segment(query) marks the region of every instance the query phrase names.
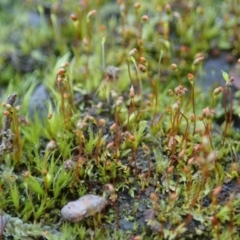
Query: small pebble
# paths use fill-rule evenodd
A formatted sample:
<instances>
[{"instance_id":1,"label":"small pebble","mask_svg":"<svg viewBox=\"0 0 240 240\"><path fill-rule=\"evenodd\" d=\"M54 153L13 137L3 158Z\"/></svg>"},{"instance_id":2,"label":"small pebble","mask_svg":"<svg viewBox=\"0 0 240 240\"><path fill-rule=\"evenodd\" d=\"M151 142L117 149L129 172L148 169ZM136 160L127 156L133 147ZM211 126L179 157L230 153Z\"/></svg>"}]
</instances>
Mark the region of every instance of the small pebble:
<instances>
[{"instance_id":1,"label":"small pebble","mask_svg":"<svg viewBox=\"0 0 240 240\"><path fill-rule=\"evenodd\" d=\"M75 201L72 201L68 203L62 208L61 213L63 219L73 222L78 222L82 220L83 218L94 215L97 213L101 212L105 207L107 203L106 199L97 195L89 194L82 197Z\"/></svg>"}]
</instances>

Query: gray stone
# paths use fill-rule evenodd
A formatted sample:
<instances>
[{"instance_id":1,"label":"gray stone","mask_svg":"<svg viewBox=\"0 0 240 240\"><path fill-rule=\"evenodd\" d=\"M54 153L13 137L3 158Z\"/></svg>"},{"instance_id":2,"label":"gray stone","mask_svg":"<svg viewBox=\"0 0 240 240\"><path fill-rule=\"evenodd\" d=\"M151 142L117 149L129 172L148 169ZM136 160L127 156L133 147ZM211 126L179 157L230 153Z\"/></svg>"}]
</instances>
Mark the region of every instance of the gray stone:
<instances>
[{"instance_id":1,"label":"gray stone","mask_svg":"<svg viewBox=\"0 0 240 240\"><path fill-rule=\"evenodd\" d=\"M129 220L124 219L120 219L119 224L121 229L125 231L132 230L133 228L133 223L128 221Z\"/></svg>"},{"instance_id":2,"label":"gray stone","mask_svg":"<svg viewBox=\"0 0 240 240\"><path fill-rule=\"evenodd\" d=\"M40 84L35 89L30 99L29 104L29 114L31 119L32 119L33 121L35 116L39 118L42 120L47 117L48 113L47 104L49 104L49 102L52 102L50 96L50 95L47 89L44 85Z\"/></svg>"}]
</instances>

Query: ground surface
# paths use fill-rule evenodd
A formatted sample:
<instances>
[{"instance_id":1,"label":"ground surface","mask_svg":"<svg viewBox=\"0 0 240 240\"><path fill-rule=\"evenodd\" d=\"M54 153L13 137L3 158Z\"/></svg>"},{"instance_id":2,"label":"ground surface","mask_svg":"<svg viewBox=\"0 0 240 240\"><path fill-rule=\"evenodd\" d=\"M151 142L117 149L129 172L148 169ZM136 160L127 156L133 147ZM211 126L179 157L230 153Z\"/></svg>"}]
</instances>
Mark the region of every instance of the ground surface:
<instances>
[{"instance_id":1,"label":"ground surface","mask_svg":"<svg viewBox=\"0 0 240 240\"><path fill-rule=\"evenodd\" d=\"M44 1L40 3L33 1L24 1L20 4L13 1L4 1L0 4L1 18L0 78L2 102L7 100L8 95L16 92L19 98L13 107L22 104L21 112L10 110L11 130L15 136L10 141L10 148L1 154L0 207L4 212L0 217L0 235L5 239L178 239L240 239L240 204L239 159L240 155L239 106L239 71L237 61L240 55L239 40L239 6L234 11L231 1L224 1L216 13L206 0L201 4L196 1L188 4L180 4L175 1L158 3L152 0L152 6L142 3L139 11L134 2L110 1L80 1L76 4L65 1ZM60 209L68 202L90 193L103 196L107 183L113 185L115 192L107 198L107 205L101 214L84 219L77 224L62 220ZM212 100L212 89L222 86L226 91L223 71L236 79L224 102L224 96ZM194 75L196 98L193 102L189 73ZM205 120L195 120L197 130L189 119L194 110L196 118L201 115ZM189 91L180 96L175 88L181 84ZM207 105L214 109L214 117L205 117ZM4 141L4 123L9 115L2 116L2 145ZM65 62L70 62L70 67L62 67ZM222 28L222 35L217 35L218 28ZM149 20L140 18L147 13ZM177 63L177 70L171 67L173 63ZM228 23L226 19L231 16L233 21ZM138 53L130 54L135 47ZM231 120L225 119L232 112ZM196 64L192 61L201 61ZM133 87L135 92L131 95Z\"/></svg>"}]
</instances>

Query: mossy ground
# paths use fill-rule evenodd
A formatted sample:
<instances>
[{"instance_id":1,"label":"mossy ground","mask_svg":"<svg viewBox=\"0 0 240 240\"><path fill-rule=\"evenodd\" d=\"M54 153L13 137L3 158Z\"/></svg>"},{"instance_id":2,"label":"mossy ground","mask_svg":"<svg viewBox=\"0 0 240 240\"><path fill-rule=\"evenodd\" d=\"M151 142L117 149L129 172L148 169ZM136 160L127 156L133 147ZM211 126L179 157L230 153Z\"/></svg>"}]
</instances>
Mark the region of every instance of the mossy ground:
<instances>
[{"instance_id":1,"label":"mossy ground","mask_svg":"<svg viewBox=\"0 0 240 240\"><path fill-rule=\"evenodd\" d=\"M0 71L1 99L3 103L1 119L0 208L6 214L0 216L0 235L4 219L9 219L3 233L3 239L204 239L240 239L239 193L239 182L240 132L237 128L240 114L238 85L239 77L240 38L239 33L240 8L237 1L176 1L103 1L9 1L2 0L0 4ZM78 223L70 223L61 219L60 209L67 203L89 193L103 195L107 184L111 184L116 191L108 199L108 205L102 213L85 219ZM15 92L18 96L17 102L8 102L7 97ZM210 69L210 59L219 65Z\"/></svg>"}]
</instances>

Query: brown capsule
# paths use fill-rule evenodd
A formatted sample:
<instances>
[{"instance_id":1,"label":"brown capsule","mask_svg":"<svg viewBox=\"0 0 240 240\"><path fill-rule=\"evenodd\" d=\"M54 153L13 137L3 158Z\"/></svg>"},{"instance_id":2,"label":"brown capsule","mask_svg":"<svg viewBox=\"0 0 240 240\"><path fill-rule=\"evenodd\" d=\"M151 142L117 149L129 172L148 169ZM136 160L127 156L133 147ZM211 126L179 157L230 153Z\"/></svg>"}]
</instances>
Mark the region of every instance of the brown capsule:
<instances>
[{"instance_id":1,"label":"brown capsule","mask_svg":"<svg viewBox=\"0 0 240 240\"><path fill-rule=\"evenodd\" d=\"M193 65L197 65L203 61L204 59L203 55L202 57L199 57L194 60Z\"/></svg>"},{"instance_id":2,"label":"brown capsule","mask_svg":"<svg viewBox=\"0 0 240 240\"><path fill-rule=\"evenodd\" d=\"M45 177L48 173L48 170L47 169L43 169L42 173Z\"/></svg>"},{"instance_id":3,"label":"brown capsule","mask_svg":"<svg viewBox=\"0 0 240 240\"><path fill-rule=\"evenodd\" d=\"M218 219L216 215L213 215L210 219L211 221L213 226L217 226L218 224Z\"/></svg>"},{"instance_id":4,"label":"brown capsule","mask_svg":"<svg viewBox=\"0 0 240 240\"><path fill-rule=\"evenodd\" d=\"M108 143L106 147L108 149L112 149L114 146L114 142L113 141L109 143Z\"/></svg>"},{"instance_id":5,"label":"brown capsule","mask_svg":"<svg viewBox=\"0 0 240 240\"><path fill-rule=\"evenodd\" d=\"M106 161L106 165L107 167L111 167L112 164L111 161Z\"/></svg>"},{"instance_id":6,"label":"brown capsule","mask_svg":"<svg viewBox=\"0 0 240 240\"><path fill-rule=\"evenodd\" d=\"M101 126L102 127L106 125L106 120L102 118L98 120L98 126Z\"/></svg>"},{"instance_id":7,"label":"brown capsule","mask_svg":"<svg viewBox=\"0 0 240 240\"><path fill-rule=\"evenodd\" d=\"M12 110L12 105L7 103L5 106L6 109L10 111Z\"/></svg>"},{"instance_id":8,"label":"brown capsule","mask_svg":"<svg viewBox=\"0 0 240 240\"><path fill-rule=\"evenodd\" d=\"M148 100L147 99L146 104L147 106L151 106L151 102Z\"/></svg>"},{"instance_id":9,"label":"brown capsule","mask_svg":"<svg viewBox=\"0 0 240 240\"><path fill-rule=\"evenodd\" d=\"M18 113L20 111L21 107L20 105L19 105L15 107L15 109Z\"/></svg>"},{"instance_id":10,"label":"brown capsule","mask_svg":"<svg viewBox=\"0 0 240 240\"><path fill-rule=\"evenodd\" d=\"M68 67L70 64L69 62L65 62L63 65L64 68Z\"/></svg>"},{"instance_id":11,"label":"brown capsule","mask_svg":"<svg viewBox=\"0 0 240 240\"><path fill-rule=\"evenodd\" d=\"M137 50L135 47L134 49L133 49L129 52L129 56L132 56L136 54Z\"/></svg>"},{"instance_id":12,"label":"brown capsule","mask_svg":"<svg viewBox=\"0 0 240 240\"><path fill-rule=\"evenodd\" d=\"M84 45L87 46L89 45L89 39L86 37L84 37L82 42L83 42Z\"/></svg>"},{"instance_id":13,"label":"brown capsule","mask_svg":"<svg viewBox=\"0 0 240 240\"><path fill-rule=\"evenodd\" d=\"M196 55L194 57L194 59L201 58L199 57L204 57L203 53L201 52L200 52L196 53Z\"/></svg>"},{"instance_id":14,"label":"brown capsule","mask_svg":"<svg viewBox=\"0 0 240 240\"><path fill-rule=\"evenodd\" d=\"M121 95L120 98L119 96L116 102L116 106L121 106L123 103L123 99Z\"/></svg>"},{"instance_id":15,"label":"brown capsule","mask_svg":"<svg viewBox=\"0 0 240 240\"><path fill-rule=\"evenodd\" d=\"M153 202L157 202L158 201L158 197L156 193L155 192L151 192L150 194L150 198Z\"/></svg>"},{"instance_id":16,"label":"brown capsule","mask_svg":"<svg viewBox=\"0 0 240 240\"><path fill-rule=\"evenodd\" d=\"M168 95L171 96L175 95L174 94L172 89L169 89L168 91Z\"/></svg>"},{"instance_id":17,"label":"brown capsule","mask_svg":"<svg viewBox=\"0 0 240 240\"><path fill-rule=\"evenodd\" d=\"M190 116L190 121L193 122L196 120L195 116L196 115L192 114Z\"/></svg>"},{"instance_id":18,"label":"brown capsule","mask_svg":"<svg viewBox=\"0 0 240 240\"><path fill-rule=\"evenodd\" d=\"M133 141L131 142L135 141L135 137L134 136L130 134L129 137L130 141Z\"/></svg>"},{"instance_id":19,"label":"brown capsule","mask_svg":"<svg viewBox=\"0 0 240 240\"><path fill-rule=\"evenodd\" d=\"M210 107L207 107L203 109L202 114L204 118L209 119L213 118L214 116L215 111L214 110L209 108Z\"/></svg>"},{"instance_id":20,"label":"brown capsule","mask_svg":"<svg viewBox=\"0 0 240 240\"><path fill-rule=\"evenodd\" d=\"M180 102L179 101L175 102L172 106L172 109L175 111L180 109Z\"/></svg>"},{"instance_id":21,"label":"brown capsule","mask_svg":"<svg viewBox=\"0 0 240 240\"><path fill-rule=\"evenodd\" d=\"M95 15L97 11L95 10L91 10L87 15L87 19L89 19Z\"/></svg>"},{"instance_id":22,"label":"brown capsule","mask_svg":"<svg viewBox=\"0 0 240 240\"><path fill-rule=\"evenodd\" d=\"M213 92L214 95L216 96L220 94L222 91L223 93L223 89L224 90L222 86L215 88Z\"/></svg>"},{"instance_id":23,"label":"brown capsule","mask_svg":"<svg viewBox=\"0 0 240 240\"><path fill-rule=\"evenodd\" d=\"M68 94L66 93L64 93L63 97L64 99L68 99Z\"/></svg>"},{"instance_id":24,"label":"brown capsule","mask_svg":"<svg viewBox=\"0 0 240 240\"><path fill-rule=\"evenodd\" d=\"M217 186L213 191L213 195L214 197L218 197L219 195L222 190L222 186Z\"/></svg>"},{"instance_id":25,"label":"brown capsule","mask_svg":"<svg viewBox=\"0 0 240 240\"><path fill-rule=\"evenodd\" d=\"M192 73L188 73L188 75L187 76L189 81L192 82L193 82L194 76Z\"/></svg>"},{"instance_id":26,"label":"brown capsule","mask_svg":"<svg viewBox=\"0 0 240 240\"><path fill-rule=\"evenodd\" d=\"M105 183L104 188L108 193L108 194L112 195L111 194L115 193L115 189L113 185L109 183L107 184L106 185Z\"/></svg>"},{"instance_id":27,"label":"brown capsule","mask_svg":"<svg viewBox=\"0 0 240 240\"><path fill-rule=\"evenodd\" d=\"M59 67L58 74L58 75L63 77L64 76L66 72L65 68L61 67L60 69Z\"/></svg>"},{"instance_id":28,"label":"brown capsule","mask_svg":"<svg viewBox=\"0 0 240 240\"><path fill-rule=\"evenodd\" d=\"M136 9L139 9L141 6L142 5L138 2L137 1L134 5L135 10Z\"/></svg>"},{"instance_id":29,"label":"brown capsule","mask_svg":"<svg viewBox=\"0 0 240 240\"><path fill-rule=\"evenodd\" d=\"M183 170L185 174L188 174L190 171L190 169L186 166L184 166Z\"/></svg>"},{"instance_id":30,"label":"brown capsule","mask_svg":"<svg viewBox=\"0 0 240 240\"><path fill-rule=\"evenodd\" d=\"M57 83L61 83L63 80L63 79L60 75L57 79Z\"/></svg>"},{"instance_id":31,"label":"brown capsule","mask_svg":"<svg viewBox=\"0 0 240 240\"><path fill-rule=\"evenodd\" d=\"M178 156L181 160L184 156L185 154L185 149L184 149L180 151L178 155Z\"/></svg>"},{"instance_id":32,"label":"brown capsule","mask_svg":"<svg viewBox=\"0 0 240 240\"><path fill-rule=\"evenodd\" d=\"M168 167L168 171L167 169L168 174L172 174L174 170L174 166L172 166Z\"/></svg>"},{"instance_id":33,"label":"brown capsule","mask_svg":"<svg viewBox=\"0 0 240 240\"><path fill-rule=\"evenodd\" d=\"M132 98L134 98L135 94L133 86L133 84L130 89L129 97Z\"/></svg>"},{"instance_id":34,"label":"brown capsule","mask_svg":"<svg viewBox=\"0 0 240 240\"><path fill-rule=\"evenodd\" d=\"M194 162L194 157L190 158L188 161L188 165L192 165Z\"/></svg>"},{"instance_id":35,"label":"brown capsule","mask_svg":"<svg viewBox=\"0 0 240 240\"><path fill-rule=\"evenodd\" d=\"M116 92L113 90L111 90L111 97L115 100L117 100L118 96Z\"/></svg>"},{"instance_id":36,"label":"brown capsule","mask_svg":"<svg viewBox=\"0 0 240 240\"><path fill-rule=\"evenodd\" d=\"M133 236L132 240L142 240L143 238L142 237L138 235L139 236Z\"/></svg>"},{"instance_id":37,"label":"brown capsule","mask_svg":"<svg viewBox=\"0 0 240 240\"><path fill-rule=\"evenodd\" d=\"M26 178L30 177L31 173L28 171L27 170L24 174L25 179Z\"/></svg>"},{"instance_id":38,"label":"brown capsule","mask_svg":"<svg viewBox=\"0 0 240 240\"><path fill-rule=\"evenodd\" d=\"M147 15L143 15L142 18L143 23L144 22L148 21L148 19L149 19Z\"/></svg>"},{"instance_id":39,"label":"brown capsule","mask_svg":"<svg viewBox=\"0 0 240 240\"><path fill-rule=\"evenodd\" d=\"M95 118L92 116L88 114L87 116L86 114L85 120L89 122L94 122Z\"/></svg>"},{"instance_id":40,"label":"brown capsule","mask_svg":"<svg viewBox=\"0 0 240 240\"><path fill-rule=\"evenodd\" d=\"M178 68L177 64L173 63L172 62L171 66L170 66L172 70L176 71Z\"/></svg>"},{"instance_id":41,"label":"brown capsule","mask_svg":"<svg viewBox=\"0 0 240 240\"><path fill-rule=\"evenodd\" d=\"M165 5L165 11L168 13L166 14L170 14L172 10L170 5L168 4Z\"/></svg>"},{"instance_id":42,"label":"brown capsule","mask_svg":"<svg viewBox=\"0 0 240 240\"><path fill-rule=\"evenodd\" d=\"M87 125L86 122L80 119L79 119L76 126L77 128L77 129L81 130L85 129Z\"/></svg>"},{"instance_id":43,"label":"brown capsule","mask_svg":"<svg viewBox=\"0 0 240 240\"><path fill-rule=\"evenodd\" d=\"M50 119L52 118L53 114L51 113L49 113L47 118Z\"/></svg>"},{"instance_id":44,"label":"brown capsule","mask_svg":"<svg viewBox=\"0 0 240 240\"><path fill-rule=\"evenodd\" d=\"M144 73L147 71L147 67L141 64L139 64L138 67L139 70Z\"/></svg>"},{"instance_id":45,"label":"brown capsule","mask_svg":"<svg viewBox=\"0 0 240 240\"><path fill-rule=\"evenodd\" d=\"M8 111L4 111L4 115L6 116L10 116L12 114Z\"/></svg>"},{"instance_id":46,"label":"brown capsule","mask_svg":"<svg viewBox=\"0 0 240 240\"><path fill-rule=\"evenodd\" d=\"M147 62L145 57L140 57L139 60L141 63L146 63Z\"/></svg>"},{"instance_id":47,"label":"brown capsule","mask_svg":"<svg viewBox=\"0 0 240 240\"><path fill-rule=\"evenodd\" d=\"M50 140L52 141L49 141L46 147L46 151L52 151L56 149L57 145L55 141L54 140Z\"/></svg>"},{"instance_id":48,"label":"brown capsule","mask_svg":"<svg viewBox=\"0 0 240 240\"><path fill-rule=\"evenodd\" d=\"M113 131L115 131L117 129L117 125L118 124L114 123L110 126L110 130Z\"/></svg>"},{"instance_id":49,"label":"brown capsule","mask_svg":"<svg viewBox=\"0 0 240 240\"><path fill-rule=\"evenodd\" d=\"M141 47L143 46L143 40L142 39L138 39L138 46Z\"/></svg>"},{"instance_id":50,"label":"brown capsule","mask_svg":"<svg viewBox=\"0 0 240 240\"><path fill-rule=\"evenodd\" d=\"M234 78L232 77L231 76L229 80L226 84L227 87L232 87L233 86Z\"/></svg>"},{"instance_id":51,"label":"brown capsule","mask_svg":"<svg viewBox=\"0 0 240 240\"><path fill-rule=\"evenodd\" d=\"M178 195L175 191L173 194L172 192L169 196L169 199L174 201L175 200L177 199Z\"/></svg>"},{"instance_id":52,"label":"brown capsule","mask_svg":"<svg viewBox=\"0 0 240 240\"><path fill-rule=\"evenodd\" d=\"M78 19L76 15L77 14L71 14L70 17L73 21L77 21Z\"/></svg>"}]
</instances>

